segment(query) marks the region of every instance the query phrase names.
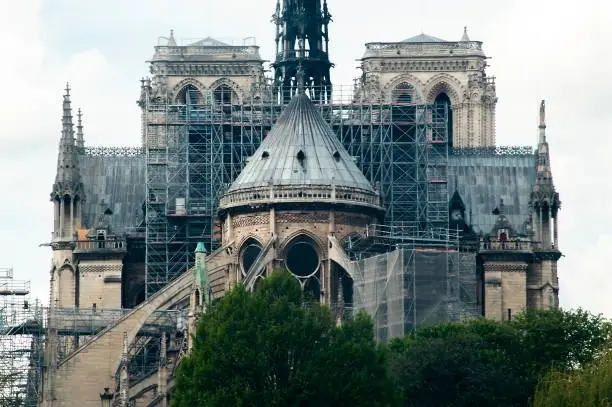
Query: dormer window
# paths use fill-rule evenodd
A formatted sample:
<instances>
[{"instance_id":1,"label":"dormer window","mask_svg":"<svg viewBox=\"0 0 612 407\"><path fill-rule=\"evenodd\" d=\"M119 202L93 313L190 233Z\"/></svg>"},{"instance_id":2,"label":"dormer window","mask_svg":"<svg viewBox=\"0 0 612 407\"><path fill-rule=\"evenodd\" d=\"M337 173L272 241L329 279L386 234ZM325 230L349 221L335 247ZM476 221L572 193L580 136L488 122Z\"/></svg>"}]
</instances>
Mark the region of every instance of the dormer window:
<instances>
[{"instance_id":1,"label":"dormer window","mask_svg":"<svg viewBox=\"0 0 612 407\"><path fill-rule=\"evenodd\" d=\"M98 241L102 241L106 240L107 232L105 229L98 229L96 232L96 238Z\"/></svg>"}]
</instances>

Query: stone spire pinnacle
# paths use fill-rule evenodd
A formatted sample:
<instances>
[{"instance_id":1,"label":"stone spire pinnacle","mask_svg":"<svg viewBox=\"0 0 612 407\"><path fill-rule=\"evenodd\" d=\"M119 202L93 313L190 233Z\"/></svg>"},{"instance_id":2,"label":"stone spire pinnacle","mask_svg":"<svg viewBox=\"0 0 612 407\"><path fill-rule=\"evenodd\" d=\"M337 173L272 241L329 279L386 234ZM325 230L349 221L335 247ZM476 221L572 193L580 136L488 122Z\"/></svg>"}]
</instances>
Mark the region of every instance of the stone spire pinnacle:
<instances>
[{"instance_id":1,"label":"stone spire pinnacle","mask_svg":"<svg viewBox=\"0 0 612 407\"><path fill-rule=\"evenodd\" d=\"M550 164L549 147L547 142L545 130L546 130L545 115L545 101L541 100L539 116L540 116L539 130L537 166L536 171L536 185L549 188L551 193L554 189Z\"/></svg>"},{"instance_id":2,"label":"stone spire pinnacle","mask_svg":"<svg viewBox=\"0 0 612 407\"><path fill-rule=\"evenodd\" d=\"M470 39L467 33L467 25L466 27L465 25L463 34L460 40L462 42L469 42L470 40Z\"/></svg>"},{"instance_id":3,"label":"stone spire pinnacle","mask_svg":"<svg viewBox=\"0 0 612 407\"><path fill-rule=\"evenodd\" d=\"M78 152L82 152L84 148L84 138L82 120L82 113L80 108L79 107L77 114L77 129L76 144L77 150Z\"/></svg>"},{"instance_id":4,"label":"stone spire pinnacle","mask_svg":"<svg viewBox=\"0 0 612 407\"><path fill-rule=\"evenodd\" d=\"M81 183L77 157L77 149L75 143L75 136L73 126L69 84L67 84L63 98L62 130L60 139L55 183L52 195L52 199L57 196L63 196L68 195L73 197L79 193Z\"/></svg>"},{"instance_id":5,"label":"stone spire pinnacle","mask_svg":"<svg viewBox=\"0 0 612 407\"><path fill-rule=\"evenodd\" d=\"M559 197L554 186L551 167L549 151L549 147L546 136L545 100L541 100L539 115L539 131L536 168L536 180L532 189L531 204L534 207L543 206L551 208L554 215L560 205Z\"/></svg>"},{"instance_id":6,"label":"stone spire pinnacle","mask_svg":"<svg viewBox=\"0 0 612 407\"><path fill-rule=\"evenodd\" d=\"M123 346L122 350L120 366L119 385L119 392L118 405L122 407L126 406L127 407L128 403L129 379L128 368L129 364L128 341L127 332L123 332Z\"/></svg>"},{"instance_id":7,"label":"stone spire pinnacle","mask_svg":"<svg viewBox=\"0 0 612 407\"><path fill-rule=\"evenodd\" d=\"M539 116L540 114L539 135L539 144L544 143L546 142L546 138L545 131L546 127L545 120L545 102L546 101L542 100L540 105L540 109Z\"/></svg>"},{"instance_id":8,"label":"stone spire pinnacle","mask_svg":"<svg viewBox=\"0 0 612 407\"><path fill-rule=\"evenodd\" d=\"M174 35L174 31L172 28L170 31L170 35L167 42L167 46L177 46L177 44Z\"/></svg>"}]
</instances>

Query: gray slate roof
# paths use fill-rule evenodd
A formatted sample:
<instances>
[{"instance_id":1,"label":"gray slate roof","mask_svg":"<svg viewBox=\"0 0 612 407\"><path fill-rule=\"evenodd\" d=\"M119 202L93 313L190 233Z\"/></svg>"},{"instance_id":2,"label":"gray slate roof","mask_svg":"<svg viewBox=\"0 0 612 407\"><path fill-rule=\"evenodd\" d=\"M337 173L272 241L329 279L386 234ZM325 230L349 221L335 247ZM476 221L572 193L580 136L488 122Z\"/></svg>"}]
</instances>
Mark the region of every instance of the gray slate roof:
<instances>
[{"instance_id":1,"label":"gray slate roof","mask_svg":"<svg viewBox=\"0 0 612 407\"><path fill-rule=\"evenodd\" d=\"M471 222L477 232L490 233L498 217L491 212L499 205L501 198L504 204L504 213L516 231L524 234L524 223L529 217L529 200L532 186L535 182L536 170L536 157L532 155L501 155L499 156L453 156L449 157L448 177L449 181L449 197L457 189L466 206L466 215L469 221L471 211Z\"/></svg>"},{"instance_id":2,"label":"gray slate roof","mask_svg":"<svg viewBox=\"0 0 612 407\"><path fill-rule=\"evenodd\" d=\"M356 188L374 192L372 185L361 172L316 108L304 93L294 97L277 120L267 136L227 191L232 192L242 189L275 185L332 185ZM301 150L304 159L299 159Z\"/></svg>"},{"instance_id":3,"label":"gray slate roof","mask_svg":"<svg viewBox=\"0 0 612 407\"><path fill-rule=\"evenodd\" d=\"M447 41L439 38L422 33L421 34L408 38L400 42L409 43L423 43L442 42L447 42Z\"/></svg>"},{"instance_id":4,"label":"gray slate roof","mask_svg":"<svg viewBox=\"0 0 612 407\"><path fill-rule=\"evenodd\" d=\"M142 206L145 200L145 163L144 156L101 156L81 155L79 164L86 200L83 209L83 219L84 227L89 228L94 227L99 216L103 210L100 202L104 201L106 207L110 208L113 213L108 219L113 233L121 234L127 229L136 227L143 219Z\"/></svg>"}]
</instances>

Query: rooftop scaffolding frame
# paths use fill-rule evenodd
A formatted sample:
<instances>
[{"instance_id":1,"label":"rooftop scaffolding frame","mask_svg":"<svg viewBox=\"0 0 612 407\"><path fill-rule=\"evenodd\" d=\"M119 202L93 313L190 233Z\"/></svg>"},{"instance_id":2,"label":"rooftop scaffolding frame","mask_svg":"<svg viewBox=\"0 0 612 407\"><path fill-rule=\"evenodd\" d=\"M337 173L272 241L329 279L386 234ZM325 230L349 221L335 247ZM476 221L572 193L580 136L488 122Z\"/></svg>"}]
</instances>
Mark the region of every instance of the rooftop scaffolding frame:
<instances>
[{"instance_id":1,"label":"rooftop scaffolding frame","mask_svg":"<svg viewBox=\"0 0 612 407\"><path fill-rule=\"evenodd\" d=\"M167 97L154 98L147 94L145 105L146 205L146 264L145 289L147 298L193 265L195 245L202 240L210 251L218 247L218 227L215 223L218 201L224 190L237 176L275 122L283 107L275 101L272 88L267 89L269 93L257 98L240 99L232 90L220 88L203 94L188 84L174 102ZM335 87L332 103L316 104L326 120L369 180L380 189L386 209L385 224L404 224L416 233L430 228L445 227L448 221L447 165L448 161L447 116L446 106L418 105L413 103L356 101L353 87Z\"/></svg>"},{"instance_id":2,"label":"rooftop scaffolding frame","mask_svg":"<svg viewBox=\"0 0 612 407\"><path fill-rule=\"evenodd\" d=\"M13 279L13 270L8 268L0 268L0 405L34 407L38 405L39 396L38 392L41 376L43 335L44 331L42 309L37 302L33 305L30 300L30 282Z\"/></svg>"}]
</instances>

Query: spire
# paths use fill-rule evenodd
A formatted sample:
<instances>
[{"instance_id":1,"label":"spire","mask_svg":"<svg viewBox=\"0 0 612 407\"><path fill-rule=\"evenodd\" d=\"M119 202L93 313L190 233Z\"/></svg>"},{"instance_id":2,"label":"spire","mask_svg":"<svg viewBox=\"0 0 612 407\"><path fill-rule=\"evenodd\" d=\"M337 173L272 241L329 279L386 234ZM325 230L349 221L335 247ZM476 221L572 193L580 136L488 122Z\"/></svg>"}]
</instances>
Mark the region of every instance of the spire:
<instances>
[{"instance_id":1,"label":"spire","mask_svg":"<svg viewBox=\"0 0 612 407\"><path fill-rule=\"evenodd\" d=\"M462 42L469 42L470 40L470 39L467 33L467 26L464 26L464 31L462 36L460 40Z\"/></svg>"},{"instance_id":2,"label":"spire","mask_svg":"<svg viewBox=\"0 0 612 407\"><path fill-rule=\"evenodd\" d=\"M546 141L545 128L546 130L545 117L545 101L543 100L541 101L540 110L540 114L539 135L539 144L545 143Z\"/></svg>"},{"instance_id":3,"label":"spire","mask_svg":"<svg viewBox=\"0 0 612 407\"><path fill-rule=\"evenodd\" d=\"M329 33L328 26L331 18L326 1L283 0L282 7L278 1L272 19L276 26L276 57L273 65L275 80L275 91L280 99L284 102L289 102L294 95L299 91L298 87L303 85L314 100L320 102L331 100L332 85L330 78L330 70L333 65L329 60ZM297 80L299 64L303 65L302 75L304 80Z\"/></svg>"},{"instance_id":4,"label":"spire","mask_svg":"<svg viewBox=\"0 0 612 407\"><path fill-rule=\"evenodd\" d=\"M59 146L56 177L52 195L52 199L57 196L63 196L68 195L74 197L80 193L81 182L77 159L77 151L75 143L75 138L73 126L69 84L67 83L63 99L62 131Z\"/></svg>"},{"instance_id":5,"label":"spire","mask_svg":"<svg viewBox=\"0 0 612 407\"><path fill-rule=\"evenodd\" d=\"M128 368L129 364L128 341L127 332L123 332L123 347L121 357L120 367L119 384L119 394L118 405L123 407L128 405L129 379Z\"/></svg>"},{"instance_id":6,"label":"spire","mask_svg":"<svg viewBox=\"0 0 612 407\"><path fill-rule=\"evenodd\" d=\"M552 173L550 165L549 146L546 137L545 108L545 101L541 100L539 116L540 116L538 145L537 154L536 179L536 187L542 192L546 194L554 194L554 186L552 177Z\"/></svg>"},{"instance_id":7,"label":"spire","mask_svg":"<svg viewBox=\"0 0 612 407\"><path fill-rule=\"evenodd\" d=\"M77 133L76 142L77 152L82 153L82 152L84 148L84 137L83 132L82 117L82 113L80 108L78 109L77 118Z\"/></svg>"},{"instance_id":8,"label":"spire","mask_svg":"<svg viewBox=\"0 0 612 407\"><path fill-rule=\"evenodd\" d=\"M539 115L540 117L536 169L536 180L532 190L531 203L532 207L550 207L554 216L560 205L559 196L555 190L550 162L549 147L546 136L545 101L541 100Z\"/></svg>"},{"instance_id":9,"label":"spire","mask_svg":"<svg viewBox=\"0 0 612 407\"><path fill-rule=\"evenodd\" d=\"M172 28L170 31L170 35L167 42L167 46L177 46L177 44L174 37L174 31Z\"/></svg>"}]
</instances>

